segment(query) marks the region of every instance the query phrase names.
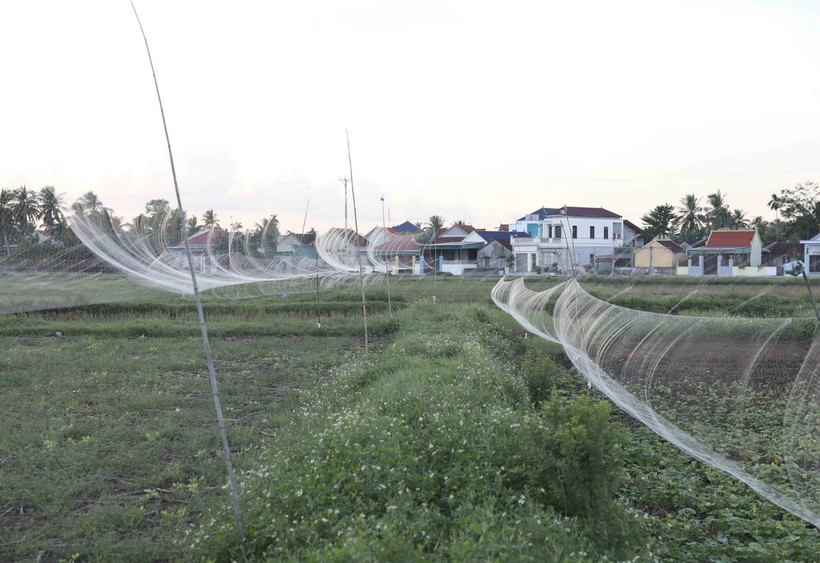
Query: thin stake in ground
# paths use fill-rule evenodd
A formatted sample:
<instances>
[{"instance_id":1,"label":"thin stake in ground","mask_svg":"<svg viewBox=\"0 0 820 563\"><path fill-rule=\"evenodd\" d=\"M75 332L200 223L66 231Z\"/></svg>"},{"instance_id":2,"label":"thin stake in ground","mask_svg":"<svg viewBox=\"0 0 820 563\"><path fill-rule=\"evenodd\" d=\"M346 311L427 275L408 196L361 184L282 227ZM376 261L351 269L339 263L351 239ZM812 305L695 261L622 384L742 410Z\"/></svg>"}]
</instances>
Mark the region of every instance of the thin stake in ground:
<instances>
[{"instance_id":1,"label":"thin stake in ground","mask_svg":"<svg viewBox=\"0 0 820 563\"><path fill-rule=\"evenodd\" d=\"M152 73L162 118L163 127L166 139L171 169L178 206L182 220L182 233L185 251L190 272L200 325L203 343L205 349L209 372L212 394L216 410L233 504L234 512L238 533L243 546L245 542L244 532L235 481L225 423L221 407L214 365L211 352L202 304L189 244L185 214L181 200L171 145L157 79L147 39L136 9L133 0L131 0L131 5L144 40Z\"/></svg>"},{"instance_id":2,"label":"thin stake in ground","mask_svg":"<svg viewBox=\"0 0 820 563\"><path fill-rule=\"evenodd\" d=\"M369 342L367 320L367 314L364 284L363 268L361 258L361 250L359 245L358 234L357 208L356 203L353 179L352 161L351 157L349 135L347 128L346 130L347 146L350 174L350 182L351 196L354 214L355 241L358 260L359 277L363 312L364 326L364 331L365 353L369 354Z\"/></svg>"}]
</instances>

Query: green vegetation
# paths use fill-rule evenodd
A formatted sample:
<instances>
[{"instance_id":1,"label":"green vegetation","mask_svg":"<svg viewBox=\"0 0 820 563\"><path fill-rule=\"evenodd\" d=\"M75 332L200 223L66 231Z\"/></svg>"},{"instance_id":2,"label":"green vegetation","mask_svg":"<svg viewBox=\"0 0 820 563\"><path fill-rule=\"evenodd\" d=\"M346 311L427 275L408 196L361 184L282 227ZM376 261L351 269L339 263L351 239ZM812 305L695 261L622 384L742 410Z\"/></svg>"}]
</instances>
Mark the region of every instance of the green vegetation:
<instances>
[{"instance_id":1,"label":"green vegetation","mask_svg":"<svg viewBox=\"0 0 820 563\"><path fill-rule=\"evenodd\" d=\"M192 302L175 298L0 316L0 384L4 397L0 427L0 560L179 560L183 559L402 560L410 559L579 561L623 560L812 561L820 551L819 532L760 498L744 485L688 457L615 409L576 375L559 348L530 337L488 301L493 281L446 279L391 280L392 316L387 313L385 286L370 286L372 354L363 356L361 319L353 284L323 293L322 327L316 327L315 309L297 307L297 295L205 303L241 494L248 543L244 553L236 537L205 364ZM605 299L623 290L609 279L589 279L590 291ZM718 301L702 285L687 307L716 307ZM805 293L778 291L784 308L802 309ZM714 284L714 293L767 291L766 285L732 287ZM641 286L648 304L670 286ZM760 418L770 423L765 397L761 397ZM673 290L683 296L696 287L682 283ZM539 280L531 286L554 284L559 280Z\"/></svg>"}]
</instances>

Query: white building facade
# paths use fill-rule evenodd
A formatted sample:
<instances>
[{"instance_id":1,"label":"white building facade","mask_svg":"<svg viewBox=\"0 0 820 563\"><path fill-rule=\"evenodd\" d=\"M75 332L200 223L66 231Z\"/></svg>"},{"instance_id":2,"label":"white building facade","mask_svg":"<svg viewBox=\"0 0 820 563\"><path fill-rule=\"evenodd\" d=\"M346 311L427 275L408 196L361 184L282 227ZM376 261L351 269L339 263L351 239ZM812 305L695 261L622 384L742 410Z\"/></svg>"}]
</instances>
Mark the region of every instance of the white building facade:
<instances>
[{"instance_id":1,"label":"white building facade","mask_svg":"<svg viewBox=\"0 0 820 563\"><path fill-rule=\"evenodd\" d=\"M515 269L519 272L545 272L568 273L583 270L599 274L599 265L606 263L610 267L617 248L624 244L624 229L623 218L617 214L602 208L571 207L565 206L558 209L545 208L526 216L510 226L511 230L530 233L531 238L513 238L512 243L515 256Z\"/></svg>"}]
</instances>

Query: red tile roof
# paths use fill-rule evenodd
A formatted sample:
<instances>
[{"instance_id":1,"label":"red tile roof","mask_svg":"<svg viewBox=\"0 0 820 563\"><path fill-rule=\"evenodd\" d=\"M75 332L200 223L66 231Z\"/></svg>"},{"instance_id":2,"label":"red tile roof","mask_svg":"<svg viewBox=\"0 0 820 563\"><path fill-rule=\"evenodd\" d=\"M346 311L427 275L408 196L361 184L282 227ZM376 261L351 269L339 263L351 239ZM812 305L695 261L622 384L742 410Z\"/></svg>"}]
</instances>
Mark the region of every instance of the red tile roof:
<instances>
[{"instance_id":1,"label":"red tile roof","mask_svg":"<svg viewBox=\"0 0 820 563\"><path fill-rule=\"evenodd\" d=\"M756 230L717 230L712 231L705 246L708 247L734 247L751 246Z\"/></svg>"},{"instance_id":2,"label":"red tile roof","mask_svg":"<svg viewBox=\"0 0 820 563\"><path fill-rule=\"evenodd\" d=\"M217 226L212 229L207 226L189 238L188 241L189 245L206 245L213 244L216 238L225 231Z\"/></svg>"},{"instance_id":3,"label":"red tile roof","mask_svg":"<svg viewBox=\"0 0 820 563\"><path fill-rule=\"evenodd\" d=\"M403 235L395 237L376 248L380 250L400 251L401 250L416 251L421 247L412 235Z\"/></svg>"}]
</instances>

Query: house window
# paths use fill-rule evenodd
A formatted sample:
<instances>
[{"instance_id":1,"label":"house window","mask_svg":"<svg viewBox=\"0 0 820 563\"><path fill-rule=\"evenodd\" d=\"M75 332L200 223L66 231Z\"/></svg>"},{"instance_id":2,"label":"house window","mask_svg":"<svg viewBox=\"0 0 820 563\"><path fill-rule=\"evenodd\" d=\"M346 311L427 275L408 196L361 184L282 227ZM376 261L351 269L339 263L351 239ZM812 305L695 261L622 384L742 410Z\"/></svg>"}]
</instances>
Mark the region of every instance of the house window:
<instances>
[{"instance_id":1,"label":"house window","mask_svg":"<svg viewBox=\"0 0 820 563\"><path fill-rule=\"evenodd\" d=\"M590 226L590 239L594 239L595 237L595 228L594 226Z\"/></svg>"},{"instance_id":2,"label":"house window","mask_svg":"<svg viewBox=\"0 0 820 563\"><path fill-rule=\"evenodd\" d=\"M603 229L603 238L605 239L609 239L609 228L606 226L604 226Z\"/></svg>"},{"instance_id":3,"label":"house window","mask_svg":"<svg viewBox=\"0 0 820 563\"><path fill-rule=\"evenodd\" d=\"M548 227L548 237L551 238L553 237L553 227L554 226L550 225Z\"/></svg>"},{"instance_id":4,"label":"house window","mask_svg":"<svg viewBox=\"0 0 820 563\"><path fill-rule=\"evenodd\" d=\"M577 226L572 226L572 238L575 239L577 238Z\"/></svg>"},{"instance_id":5,"label":"house window","mask_svg":"<svg viewBox=\"0 0 820 563\"><path fill-rule=\"evenodd\" d=\"M555 238L560 239L562 235L561 228L561 226L555 226L555 231L554 229L555 237Z\"/></svg>"}]
</instances>

